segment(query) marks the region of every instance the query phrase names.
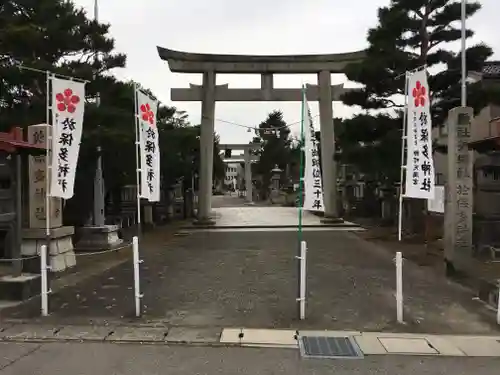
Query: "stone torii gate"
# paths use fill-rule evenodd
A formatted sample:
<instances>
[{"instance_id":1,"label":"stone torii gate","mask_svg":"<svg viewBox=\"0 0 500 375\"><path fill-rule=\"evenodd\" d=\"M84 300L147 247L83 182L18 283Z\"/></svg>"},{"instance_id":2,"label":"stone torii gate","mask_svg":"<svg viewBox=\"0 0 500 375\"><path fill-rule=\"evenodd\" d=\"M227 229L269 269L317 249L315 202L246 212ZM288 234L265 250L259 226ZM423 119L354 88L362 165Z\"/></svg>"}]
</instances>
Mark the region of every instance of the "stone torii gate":
<instances>
[{"instance_id":1,"label":"stone torii gate","mask_svg":"<svg viewBox=\"0 0 500 375\"><path fill-rule=\"evenodd\" d=\"M203 82L202 86L191 84L189 88L171 88L171 101L202 101L202 109L200 148L200 189L198 219L200 224L213 223L210 219L213 166L213 146L215 103L219 101L302 101L302 89L273 88L273 74L318 74L318 84L306 87L308 101L319 101L320 112L321 154L324 192L325 218L338 221L336 164L334 160L335 146L332 101L338 100L345 91L342 84L331 86L331 73L342 73L347 64L360 62L365 56L364 51L350 53L315 55L291 55L269 56L205 54L183 52L157 47L160 58L168 62L170 70L177 73L203 73ZM261 74L261 88L254 89L234 88L230 89L227 84L216 86L216 75L217 74Z\"/></svg>"},{"instance_id":2,"label":"stone torii gate","mask_svg":"<svg viewBox=\"0 0 500 375\"><path fill-rule=\"evenodd\" d=\"M253 202L253 195L252 176L251 167L252 161L258 160L258 157L252 155L251 150L261 149L261 145L257 143L251 143L247 144L220 144L219 147L222 150L235 150L240 151L241 149L244 153L243 157L245 165L245 181L246 199L247 203L252 204Z\"/></svg>"}]
</instances>

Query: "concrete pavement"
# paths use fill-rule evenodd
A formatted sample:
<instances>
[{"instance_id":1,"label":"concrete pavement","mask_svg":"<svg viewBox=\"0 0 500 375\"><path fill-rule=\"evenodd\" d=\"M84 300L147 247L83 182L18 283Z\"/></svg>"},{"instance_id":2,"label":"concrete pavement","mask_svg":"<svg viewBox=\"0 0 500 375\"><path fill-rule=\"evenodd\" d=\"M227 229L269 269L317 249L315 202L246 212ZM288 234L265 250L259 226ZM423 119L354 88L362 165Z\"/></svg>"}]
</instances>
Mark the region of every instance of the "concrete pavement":
<instances>
[{"instance_id":1,"label":"concrete pavement","mask_svg":"<svg viewBox=\"0 0 500 375\"><path fill-rule=\"evenodd\" d=\"M376 356L366 357L361 360L323 360L301 359L298 352L284 349L191 347L177 346L119 345L96 343L81 344L61 343L34 344L30 343L0 343L0 375L28 374L33 375L91 375L98 374L121 375L163 375L167 374L184 375L202 374L213 375L247 375L281 374L294 375L310 374L323 375L381 374L394 375L442 375L446 374L461 375L497 375L500 364L500 359L488 358L448 358L444 357Z\"/></svg>"},{"instance_id":2,"label":"concrete pavement","mask_svg":"<svg viewBox=\"0 0 500 375\"><path fill-rule=\"evenodd\" d=\"M423 355L465 357L500 357L500 335L448 335L375 332L277 329L220 328L214 327L200 327L135 324L124 324L114 323L102 325L27 324L19 323L3 325L0 329L0 342L46 343L55 342L90 343L148 344L157 345L188 344L216 347L260 347L289 349L296 350L300 349L301 337L315 337L317 341L328 338L349 339L361 356L374 355Z\"/></svg>"}]
</instances>

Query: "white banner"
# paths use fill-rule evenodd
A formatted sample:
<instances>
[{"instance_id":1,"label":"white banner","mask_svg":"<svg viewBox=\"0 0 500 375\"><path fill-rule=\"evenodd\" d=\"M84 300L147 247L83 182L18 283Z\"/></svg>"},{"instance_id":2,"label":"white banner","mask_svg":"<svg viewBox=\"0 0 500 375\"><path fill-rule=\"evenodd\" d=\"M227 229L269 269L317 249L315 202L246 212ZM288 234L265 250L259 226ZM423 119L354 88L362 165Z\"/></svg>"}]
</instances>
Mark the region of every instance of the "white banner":
<instances>
[{"instance_id":1,"label":"white banner","mask_svg":"<svg viewBox=\"0 0 500 375\"><path fill-rule=\"evenodd\" d=\"M158 130L156 126L156 119L158 102L145 94L139 90L136 91L137 99L137 112L140 153L140 189L141 197L147 199L151 202L156 202L160 201L160 160L159 139Z\"/></svg>"},{"instance_id":2,"label":"white banner","mask_svg":"<svg viewBox=\"0 0 500 375\"><path fill-rule=\"evenodd\" d=\"M303 107L302 119L303 123L303 134L305 158L304 175L304 183L305 195L303 207L305 210L314 211L324 211L322 180L317 143L314 127L307 100L304 93L302 108Z\"/></svg>"},{"instance_id":3,"label":"white banner","mask_svg":"<svg viewBox=\"0 0 500 375\"><path fill-rule=\"evenodd\" d=\"M52 85L52 149L51 172L54 177L51 179L50 196L66 199L72 198L74 194L74 185L83 126L84 109L85 101L85 83L51 77Z\"/></svg>"},{"instance_id":4,"label":"white banner","mask_svg":"<svg viewBox=\"0 0 500 375\"><path fill-rule=\"evenodd\" d=\"M424 69L411 74L408 80L408 86L407 123L406 127L407 143L407 152L406 175L405 197L423 199L433 199L435 195L435 178L432 147L432 127L430 111L430 103L429 90L427 80L427 71Z\"/></svg>"}]
</instances>

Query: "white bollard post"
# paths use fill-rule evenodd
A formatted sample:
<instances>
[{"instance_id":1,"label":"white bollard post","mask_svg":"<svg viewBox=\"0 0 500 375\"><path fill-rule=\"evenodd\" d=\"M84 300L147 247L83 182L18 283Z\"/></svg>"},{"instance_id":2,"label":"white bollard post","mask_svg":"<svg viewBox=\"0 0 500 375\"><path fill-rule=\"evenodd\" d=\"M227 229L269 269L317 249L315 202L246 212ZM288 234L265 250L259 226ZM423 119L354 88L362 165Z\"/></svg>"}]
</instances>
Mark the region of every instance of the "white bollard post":
<instances>
[{"instance_id":1,"label":"white bollard post","mask_svg":"<svg viewBox=\"0 0 500 375\"><path fill-rule=\"evenodd\" d=\"M396 292L397 314L397 319L398 323L403 323L403 279L402 274L403 260L401 252L397 252L396 255Z\"/></svg>"},{"instance_id":2,"label":"white bollard post","mask_svg":"<svg viewBox=\"0 0 500 375\"><path fill-rule=\"evenodd\" d=\"M140 265L143 261L139 259L139 241L137 236L133 236L133 255L134 277L134 282L135 304L135 311L136 317L141 317L141 299L143 296L140 290Z\"/></svg>"},{"instance_id":3,"label":"white bollard post","mask_svg":"<svg viewBox=\"0 0 500 375\"><path fill-rule=\"evenodd\" d=\"M307 245L306 241L301 241L300 250L301 250L300 261L300 295L299 299L300 307L300 320L305 320L306 291L306 261Z\"/></svg>"},{"instance_id":4,"label":"white bollard post","mask_svg":"<svg viewBox=\"0 0 500 375\"><path fill-rule=\"evenodd\" d=\"M48 280L47 271L49 267L47 265L47 246L42 244L40 252L40 258L41 280L41 316L48 316L48 296L49 292L48 287Z\"/></svg>"}]
</instances>

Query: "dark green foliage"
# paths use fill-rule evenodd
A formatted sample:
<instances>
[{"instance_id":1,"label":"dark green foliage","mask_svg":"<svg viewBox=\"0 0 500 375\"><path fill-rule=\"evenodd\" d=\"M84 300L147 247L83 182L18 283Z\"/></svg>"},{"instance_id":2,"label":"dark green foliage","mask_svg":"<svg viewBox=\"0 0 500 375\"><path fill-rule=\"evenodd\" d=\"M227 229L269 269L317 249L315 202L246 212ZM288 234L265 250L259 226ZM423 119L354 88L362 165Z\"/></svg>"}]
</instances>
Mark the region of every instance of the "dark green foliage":
<instances>
[{"instance_id":1,"label":"dark green foliage","mask_svg":"<svg viewBox=\"0 0 500 375\"><path fill-rule=\"evenodd\" d=\"M283 118L283 112L275 110L269 114L265 121L261 122L257 129L257 136L253 142L260 142L262 146L258 153L260 158L255 167L256 172L262 176L262 183L261 188L264 195L269 188L272 174L271 170L276 166L283 170L286 170L286 165L290 162L292 141L290 137L290 130Z\"/></svg>"},{"instance_id":2,"label":"dark green foliage","mask_svg":"<svg viewBox=\"0 0 500 375\"><path fill-rule=\"evenodd\" d=\"M380 8L378 14L378 26L369 30L367 39L369 43L366 60L362 63L348 66L345 72L349 80L366 85L362 90L347 93L343 98L343 103L350 105L357 105L368 111L363 114L343 121L343 135L338 137L344 162L355 164L360 169L382 180L399 181L399 166L403 118L401 94L404 94L404 72L426 65L430 69L428 77L432 102L431 112L434 126L442 126L449 110L460 105L461 54L446 44L460 39L460 0L392 0L389 6ZM492 53L491 49L483 44L468 47L466 55L468 70L480 70L484 62ZM480 110L493 95L488 93L478 83L468 88L468 104ZM468 1L466 14L468 18L481 8L479 2ZM384 110L383 114L375 114L369 110ZM472 30L467 30L467 37L473 36Z\"/></svg>"},{"instance_id":3,"label":"dark green foliage","mask_svg":"<svg viewBox=\"0 0 500 375\"><path fill-rule=\"evenodd\" d=\"M110 74L111 69L125 67L126 56L114 52L114 41L109 35L109 25L95 22L81 9L77 8L71 1L53 0L5 0L0 3L0 131L7 131L13 126L27 126L46 122L46 74L19 68L23 66L88 80L86 87L86 103L83 136L75 184L75 197L67 202L65 209L65 218L79 225L91 212L92 188L97 157L96 146L102 145L104 177L107 191L115 191L127 184L135 184L136 176L133 82L120 82ZM158 126L160 132L161 164L164 189L181 177L189 177L198 170L199 128L190 126L186 114L171 107L160 105L157 116ZM215 166L214 175L219 176L225 172L221 161L218 157L214 159ZM101 102L98 108L95 98L100 93Z\"/></svg>"}]
</instances>

